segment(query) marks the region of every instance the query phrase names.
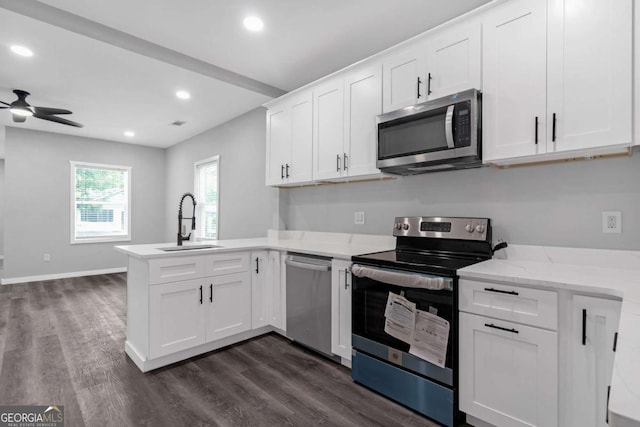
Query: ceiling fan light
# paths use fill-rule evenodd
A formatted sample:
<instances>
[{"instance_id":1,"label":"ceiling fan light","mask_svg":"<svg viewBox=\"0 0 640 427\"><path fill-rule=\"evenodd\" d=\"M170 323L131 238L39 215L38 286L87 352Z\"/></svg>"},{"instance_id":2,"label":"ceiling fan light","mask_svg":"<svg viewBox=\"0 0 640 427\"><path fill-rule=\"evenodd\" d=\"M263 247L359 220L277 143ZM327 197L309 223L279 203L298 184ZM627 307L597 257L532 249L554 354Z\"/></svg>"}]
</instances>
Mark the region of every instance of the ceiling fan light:
<instances>
[{"instance_id":1,"label":"ceiling fan light","mask_svg":"<svg viewBox=\"0 0 640 427\"><path fill-rule=\"evenodd\" d=\"M258 32L262 31L264 27L264 23L261 18L260 18L256 16L249 16L244 19L243 23L246 29L252 32Z\"/></svg>"},{"instance_id":2,"label":"ceiling fan light","mask_svg":"<svg viewBox=\"0 0 640 427\"><path fill-rule=\"evenodd\" d=\"M15 107L15 106L10 108L10 112L18 116L27 117L33 116L33 112L28 108L24 107Z\"/></svg>"}]
</instances>

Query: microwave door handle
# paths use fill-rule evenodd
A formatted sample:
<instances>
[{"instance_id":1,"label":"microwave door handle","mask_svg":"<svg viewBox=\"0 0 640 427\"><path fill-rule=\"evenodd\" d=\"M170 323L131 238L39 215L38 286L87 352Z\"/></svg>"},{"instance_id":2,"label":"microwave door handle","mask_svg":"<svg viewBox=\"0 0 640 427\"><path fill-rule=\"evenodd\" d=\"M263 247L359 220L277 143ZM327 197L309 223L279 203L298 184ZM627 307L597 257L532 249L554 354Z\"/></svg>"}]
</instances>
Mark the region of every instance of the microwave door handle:
<instances>
[{"instance_id":1,"label":"microwave door handle","mask_svg":"<svg viewBox=\"0 0 640 427\"><path fill-rule=\"evenodd\" d=\"M453 117L455 105L450 105L447 109L445 120L445 132L446 142L449 149L454 149L455 147L453 136Z\"/></svg>"}]
</instances>

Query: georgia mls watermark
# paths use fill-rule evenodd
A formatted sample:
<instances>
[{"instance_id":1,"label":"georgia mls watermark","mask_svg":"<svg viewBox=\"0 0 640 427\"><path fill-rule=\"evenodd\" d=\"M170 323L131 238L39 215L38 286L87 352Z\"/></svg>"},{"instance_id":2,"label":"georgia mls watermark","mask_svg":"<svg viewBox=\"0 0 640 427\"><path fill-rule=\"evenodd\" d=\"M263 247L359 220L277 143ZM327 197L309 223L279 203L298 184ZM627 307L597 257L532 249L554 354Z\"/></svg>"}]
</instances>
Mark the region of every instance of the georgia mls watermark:
<instances>
[{"instance_id":1,"label":"georgia mls watermark","mask_svg":"<svg viewBox=\"0 0 640 427\"><path fill-rule=\"evenodd\" d=\"M33 406L0 406L0 427L64 427L64 406Z\"/></svg>"}]
</instances>

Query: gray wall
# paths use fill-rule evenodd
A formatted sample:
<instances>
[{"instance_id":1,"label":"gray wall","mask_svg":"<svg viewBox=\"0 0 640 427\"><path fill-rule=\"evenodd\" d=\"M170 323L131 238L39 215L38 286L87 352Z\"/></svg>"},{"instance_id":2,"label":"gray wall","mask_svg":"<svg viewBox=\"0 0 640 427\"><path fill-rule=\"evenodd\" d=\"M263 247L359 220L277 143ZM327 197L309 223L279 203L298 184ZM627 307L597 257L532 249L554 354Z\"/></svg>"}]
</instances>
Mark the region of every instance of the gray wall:
<instances>
[{"instance_id":1,"label":"gray wall","mask_svg":"<svg viewBox=\"0 0 640 427\"><path fill-rule=\"evenodd\" d=\"M282 190L281 214L288 229L374 234L390 234L394 216L434 215L490 217L493 221L494 241L500 238L512 243L539 245L640 250L640 153L636 152L633 157L615 158L498 170L487 168L404 177L395 180L332 185ZM622 210L623 234L602 234L602 214L604 210ZM366 211L366 225L354 225L354 211Z\"/></svg>"},{"instance_id":2,"label":"gray wall","mask_svg":"<svg viewBox=\"0 0 640 427\"><path fill-rule=\"evenodd\" d=\"M220 154L219 183L220 210L219 215L219 238L224 239L258 237L264 237L268 228L278 228L278 190L265 187L265 138L266 132L265 109L259 108L167 149L165 241L174 241L176 237L178 204L182 193L194 191L194 162Z\"/></svg>"},{"instance_id":3,"label":"gray wall","mask_svg":"<svg viewBox=\"0 0 640 427\"><path fill-rule=\"evenodd\" d=\"M126 267L126 257L113 249L114 245L127 243L106 243L70 244L70 160L132 166L132 244L162 241L163 236L165 197L164 189L165 151L160 149L71 136L11 128L7 128L6 135L4 218L5 279L32 276ZM51 254L51 262L43 262L43 253Z\"/></svg>"},{"instance_id":4,"label":"gray wall","mask_svg":"<svg viewBox=\"0 0 640 427\"><path fill-rule=\"evenodd\" d=\"M4 191L4 159L0 159L0 255L4 255L4 202L5 198Z\"/></svg>"}]
</instances>

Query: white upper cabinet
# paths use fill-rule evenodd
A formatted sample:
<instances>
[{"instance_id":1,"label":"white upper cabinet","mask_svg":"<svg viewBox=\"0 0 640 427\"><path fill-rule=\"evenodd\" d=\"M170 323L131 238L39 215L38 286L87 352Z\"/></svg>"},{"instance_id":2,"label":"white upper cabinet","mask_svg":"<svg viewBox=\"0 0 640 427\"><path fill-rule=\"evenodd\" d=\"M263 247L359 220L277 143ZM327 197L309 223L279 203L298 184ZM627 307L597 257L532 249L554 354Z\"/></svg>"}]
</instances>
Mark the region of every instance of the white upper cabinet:
<instances>
[{"instance_id":1,"label":"white upper cabinet","mask_svg":"<svg viewBox=\"0 0 640 427\"><path fill-rule=\"evenodd\" d=\"M632 13L631 0L608 1L596 0L577 1L569 0L511 0L488 11L483 22L483 145L485 162L502 164L549 160L603 153L622 152L631 142L632 66ZM616 148L609 151L587 151L592 148Z\"/></svg>"},{"instance_id":2,"label":"white upper cabinet","mask_svg":"<svg viewBox=\"0 0 640 427\"><path fill-rule=\"evenodd\" d=\"M317 87L313 92L313 145L314 149L313 174L315 179L328 179L340 177L342 169L344 153L343 149L344 131L344 84L342 78L338 78Z\"/></svg>"},{"instance_id":3,"label":"white upper cabinet","mask_svg":"<svg viewBox=\"0 0 640 427\"><path fill-rule=\"evenodd\" d=\"M441 30L425 39L416 42L410 47L390 55L383 60L383 109L385 113L471 88L481 89L481 28L477 21L456 24L449 28Z\"/></svg>"},{"instance_id":4,"label":"white upper cabinet","mask_svg":"<svg viewBox=\"0 0 640 427\"><path fill-rule=\"evenodd\" d=\"M512 0L489 12L483 26L484 35L483 42L483 153L484 161L537 154L546 152L545 141L546 115L546 6L543 0Z\"/></svg>"},{"instance_id":5,"label":"white upper cabinet","mask_svg":"<svg viewBox=\"0 0 640 427\"><path fill-rule=\"evenodd\" d=\"M357 176L379 174L380 170L376 168L377 142L376 116L382 113L382 72L380 65L374 65L346 75L344 86L345 90L344 147L344 155L342 169L342 176Z\"/></svg>"},{"instance_id":6,"label":"white upper cabinet","mask_svg":"<svg viewBox=\"0 0 640 427\"><path fill-rule=\"evenodd\" d=\"M421 102L426 101L426 96L424 84L424 78L426 74L425 56L421 46L414 46L413 48L400 52L394 54L383 61L383 112L389 112Z\"/></svg>"},{"instance_id":7,"label":"white upper cabinet","mask_svg":"<svg viewBox=\"0 0 640 427\"><path fill-rule=\"evenodd\" d=\"M382 96L381 73L381 65L373 65L354 70L342 77L330 81L314 89L314 120L313 124L314 166L313 174L315 180L340 180L358 177L379 175L380 171L376 167L376 116L381 113Z\"/></svg>"},{"instance_id":8,"label":"white upper cabinet","mask_svg":"<svg viewBox=\"0 0 640 427\"><path fill-rule=\"evenodd\" d=\"M631 143L632 99L632 0L551 0L549 4L548 75L547 113L551 121L555 115L555 136L553 132L553 123L547 130L548 151L571 150L617 144L627 144Z\"/></svg>"},{"instance_id":9,"label":"white upper cabinet","mask_svg":"<svg viewBox=\"0 0 640 427\"><path fill-rule=\"evenodd\" d=\"M481 28L479 22L456 25L450 29L444 30L428 40L426 47L426 58L427 74L425 82L427 99L433 99L472 88L481 89Z\"/></svg>"},{"instance_id":10,"label":"white upper cabinet","mask_svg":"<svg viewBox=\"0 0 640 427\"><path fill-rule=\"evenodd\" d=\"M312 178L312 96L311 92L307 91L286 99L281 102L271 106L267 112L267 162L266 181L267 185L282 186L311 182Z\"/></svg>"}]
</instances>

